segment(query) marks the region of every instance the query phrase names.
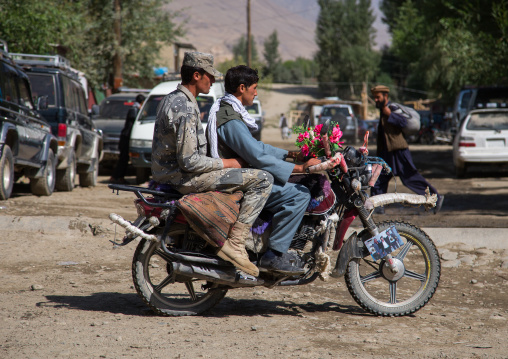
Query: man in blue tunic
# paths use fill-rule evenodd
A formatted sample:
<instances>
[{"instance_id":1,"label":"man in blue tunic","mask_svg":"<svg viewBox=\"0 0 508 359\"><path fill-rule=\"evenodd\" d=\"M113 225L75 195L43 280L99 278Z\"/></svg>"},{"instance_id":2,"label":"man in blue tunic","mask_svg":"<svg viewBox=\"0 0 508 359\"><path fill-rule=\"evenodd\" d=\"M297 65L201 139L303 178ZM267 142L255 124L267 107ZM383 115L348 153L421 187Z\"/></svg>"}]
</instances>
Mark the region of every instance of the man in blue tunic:
<instances>
[{"instance_id":1,"label":"man in blue tunic","mask_svg":"<svg viewBox=\"0 0 508 359\"><path fill-rule=\"evenodd\" d=\"M408 144L402 132L402 128L405 127L407 121L405 117L399 114L392 112L392 107L388 99L389 93L389 89L387 86L379 85L372 88L371 91L376 104L376 108L380 109L380 117L377 136L377 156L383 158L391 168L394 176L399 176L404 185L419 195L425 195L425 191L428 186L431 193L438 195L438 200L434 209L434 214L439 211L443 202L444 196L439 195L437 189L432 186L418 171L412 159ZM383 194L387 192L389 181L393 175L382 173L374 186L371 190L371 195ZM384 209L381 206L378 213L384 213Z\"/></svg>"},{"instance_id":2,"label":"man in blue tunic","mask_svg":"<svg viewBox=\"0 0 508 359\"><path fill-rule=\"evenodd\" d=\"M250 133L249 128L256 129L256 124L254 120L243 107L251 105L257 93L257 84L259 80L257 71L243 65L229 69L225 78L225 85L226 95L215 103L210 112L207 131L210 147L210 155L215 158L235 158L240 157L248 163L251 167L269 172L274 177L274 181L271 193L264 208L274 214L272 221L272 230L269 240L269 249L261 258L258 264L260 270L274 271L291 275L303 273L303 269L296 258L287 252L296 231L302 219L311 197L309 191L305 186L287 182L291 173L305 173L309 167L321 163L316 159L312 159L302 164L286 162L286 157L296 159L298 153L277 148L254 139Z\"/></svg>"}]
</instances>

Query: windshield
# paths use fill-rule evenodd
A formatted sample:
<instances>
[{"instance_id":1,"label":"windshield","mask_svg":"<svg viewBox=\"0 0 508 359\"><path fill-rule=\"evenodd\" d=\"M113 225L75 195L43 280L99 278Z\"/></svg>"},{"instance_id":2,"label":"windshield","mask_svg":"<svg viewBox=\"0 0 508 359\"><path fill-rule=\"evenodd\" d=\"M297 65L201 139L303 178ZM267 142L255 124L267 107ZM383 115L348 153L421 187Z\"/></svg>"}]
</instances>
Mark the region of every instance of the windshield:
<instances>
[{"instance_id":1,"label":"windshield","mask_svg":"<svg viewBox=\"0 0 508 359\"><path fill-rule=\"evenodd\" d=\"M344 107L324 107L322 110L322 116L330 116L332 117L336 115L350 116L350 114L348 108Z\"/></svg>"},{"instance_id":2,"label":"windshield","mask_svg":"<svg viewBox=\"0 0 508 359\"><path fill-rule=\"evenodd\" d=\"M107 119L121 119L125 120L129 109L131 108L135 101L116 99L105 99L100 106L100 117Z\"/></svg>"},{"instance_id":3,"label":"windshield","mask_svg":"<svg viewBox=\"0 0 508 359\"><path fill-rule=\"evenodd\" d=\"M56 107L56 88L54 80L54 76L50 75L42 74L27 73L30 79L32 90L32 95L35 103L38 97L44 96L48 96L48 107Z\"/></svg>"},{"instance_id":4,"label":"windshield","mask_svg":"<svg viewBox=\"0 0 508 359\"><path fill-rule=\"evenodd\" d=\"M248 113L252 115L258 115L260 111L259 110L259 105L257 103L253 103L253 105L245 107Z\"/></svg>"},{"instance_id":5,"label":"windshield","mask_svg":"<svg viewBox=\"0 0 508 359\"><path fill-rule=\"evenodd\" d=\"M486 113L473 113L470 118L466 126L467 130L508 130L508 112L488 112Z\"/></svg>"},{"instance_id":6,"label":"windshield","mask_svg":"<svg viewBox=\"0 0 508 359\"><path fill-rule=\"evenodd\" d=\"M156 111L158 106L160 102L166 95L151 95L148 99L142 109L142 112L139 118L139 121L156 121ZM197 100L200 112L201 121L205 123L208 121L208 117L210 109L214 102L213 97L209 96L199 96L195 99Z\"/></svg>"},{"instance_id":7,"label":"windshield","mask_svg":"<svg viewBox=\"0 0 508 359\"><path fill-rule=\"evenodd\" d=\"M210 109L212 106L214 102L213 97L209 96L199 96L195 99L197 100L200 112L200 116L201 120L203 123L207 123Z\"/></svg>"}]
</instances>

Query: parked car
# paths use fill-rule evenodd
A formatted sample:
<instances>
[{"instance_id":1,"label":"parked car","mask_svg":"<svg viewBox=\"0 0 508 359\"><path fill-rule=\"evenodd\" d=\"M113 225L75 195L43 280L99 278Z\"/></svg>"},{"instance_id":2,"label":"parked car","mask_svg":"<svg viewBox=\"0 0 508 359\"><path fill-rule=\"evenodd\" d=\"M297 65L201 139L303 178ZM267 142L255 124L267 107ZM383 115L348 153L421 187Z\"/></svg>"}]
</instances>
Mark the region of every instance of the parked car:
<instances>
[{"instance_id":1,"label":"parked car","mask_svg":"<svg viewBox=\"0 0 508 359\"><path fill-rule=\"evenodd\" d=\"M465 176L468 167L472 165L477 165L508 164L508 109L486 109L484 110L473 110L467 115L460 128L455 138L453 146L453 158L456 174L459 178Z\"/></svg>"},{"instance_id":2,"label":"parked car","mask_svg":"<svg viewBox=\"0 0 508 359\"><path fill-rule=\"evenodd\" d=\"M117 161L119 156L119 148L118 148L121 132L124 126L127 114L134 104L138 93L117 93L106 98L100 103L98 115L94 117L93 121L97 129L101 130L103 135L103 154L102 163Z\"/></svg>"},{"instance_id":3,"label":"parked car","mask_svg":"<svg viewBox=\"0 0 508 359\"><path fill-rule=\"evenodd\" d=\"M319 125L327 121L325 120L330 120L332 124L339 124L340 128L343 133L342 140L346 142L345 145L354 145L358 143L358 122L357 118L354 113L351 105L345 104L329 104L323 106L321 113L319 117Z\"/></svg>"},{"instance_id":4,"label":"parked car","mask_svg":"<svg viewBox=\"0 0 508 359\"><path fill-rule=\"evenodd\" d=\"M20 67L15 64L8 54L6 45L3 41L0 47L0 200L6 200L11 196L14 183L22 176L29 178L32 193L36 195L48 196L52 194L55 186L56 166L55 154L58 149L57 138L52 135L50 125L36 112L37 108L44 109L44 98L37 100L38 106L34 105L29 79Z\"/></svg>"},{"instance_id":5,"label":"parked car","mask_svg":"<svg viewBox=\"0 0 508 359\"><path fill-rule=\"evenodd\" d=\"M508 86L470 86L462 89L457 96L455 102L453 111L454 117L453 125L458 128L461 123L469 112L474 109L497 108L508 108Z\"/></svg>"},{"instance_id":6,"label":"parked car","mask_svg":"<svg viewBox=\"0 0 508 359\"><path fill-rule=\"evenodd\" d=\"M94 125L88 110L86 94L77 71L72 69L68 60L60 56L49 56L25 54L13 54L14 61L22 66L30 79L34 96L48 96L48 108L40 111L41 115L48 121L54 134L56 134L58 141L56 188L62 191L73 191L76 172L79 176L79 184L83 187L95 186L97 182L98 168L103 148L103 137Z\"/></svg>"},{"instance_id":7,"label":"parked car","mask_svg":"<svg viewBox=\"0 0 508 359\"><path fill-rule=\"evenodd\" d=\"M175 90L180 81L168 81L160 84L152 89L140 110L132 129L130 143L130 156L132 165L136 168L136 183L143 183L147 181L151 175L151 158L153 135L156 116L156 109L160 102L166 95ZM200 110L203 126L206 127L209 111L216 99L224 95L224 82L215 82L211 88L209 94L199 94L196 99Z\"/></svg>"},{"instance_id":8,"label":"parked car","mask_svg":"<svg viewBox=\"0 0 508 359\"><path fill-rule=\"evenodd\" d=\"M264 122L264 114L262 110L261 104L257 96L254 100L253 104L250 106L246 106L246 109L250 115L254 118L256 123L258 126L257 130L252 130L250 131L252 135L256 140L260 141L261 139L261 134Z\"/></svg>"},{"instance_id":9,"label":"parked car","mask_svg":"<svg viewBox=\"0 0 508 359\"><path fill-rule=\"evenodd\" d=\"M362 144L363 142L366 131L369 131L369 142L376 142L377 140L377 129L379 120L359 120L358 123L358 139Z\"/></svg>"}]
</instances>

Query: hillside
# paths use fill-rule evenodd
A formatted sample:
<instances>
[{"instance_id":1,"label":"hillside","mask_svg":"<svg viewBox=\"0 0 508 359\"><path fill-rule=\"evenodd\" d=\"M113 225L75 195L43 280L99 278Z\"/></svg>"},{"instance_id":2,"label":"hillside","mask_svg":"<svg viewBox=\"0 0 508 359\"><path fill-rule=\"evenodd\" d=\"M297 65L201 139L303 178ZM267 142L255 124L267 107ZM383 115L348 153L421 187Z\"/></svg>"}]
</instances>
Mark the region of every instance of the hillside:
<instances>
[{"instance_id":1,"label":"hillside","mask_svg":"<svg viewBox=\"0 0 508 359\"><path fill-rule=\"evenodd\" d=\"M175 20L181 23L185 22L186 36L179 41L193 44L198 50L213 53L217 61L223 61L232 57L231 47L247 31L246 16L246 1L230 0L215 1L211 0L187 0L185 1L173 1L165 7L167 11L172 12L180 11L182 15ZM256 0L251 2L251 31L255 39L259 56L262 57L264 40L276 29L280 40L279 51L283 60L294 59L298 57L311 58L318 49L315 40L315 23L320 10L316 0ZM389 39L385 29L378 19L376 26L379 30L378 45L387 43ZM374 12L378 12L377 5L379 0L372 0Z\"/></svg>"}]
</instances>

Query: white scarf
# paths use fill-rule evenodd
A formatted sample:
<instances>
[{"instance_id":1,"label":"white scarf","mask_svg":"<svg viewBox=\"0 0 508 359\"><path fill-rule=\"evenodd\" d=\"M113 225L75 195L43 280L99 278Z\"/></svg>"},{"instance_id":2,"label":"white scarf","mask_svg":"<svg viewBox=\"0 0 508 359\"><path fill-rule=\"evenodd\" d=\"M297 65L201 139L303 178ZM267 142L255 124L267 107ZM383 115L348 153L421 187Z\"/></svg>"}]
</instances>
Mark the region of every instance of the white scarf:
<instances>
[{"instance_id":1,"label":"white scarf","mask_svg":"<svg viewBox=\"0 0 508 359\"><path fill-rule=\"evenodd\" d=\"M210 148L211 156L214 158L219 158L218 150L217 131L217 121L216 114L219 110L221 101L224 101L232 106L234 111L238 112L241 116L241 118L248 128L255 130L258 128L254 118L252 118L243 105L235 96L227 92L224 96L215 101L210 110L208 119L207 128L208 137Z\"/></svg>"}]
</instances>

